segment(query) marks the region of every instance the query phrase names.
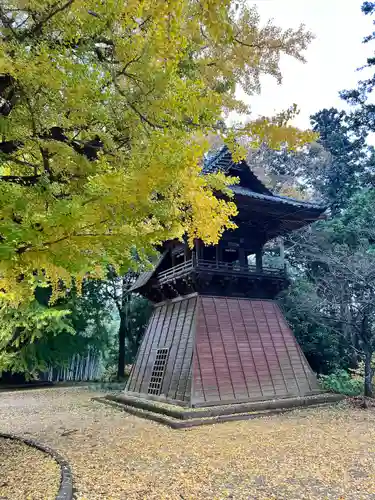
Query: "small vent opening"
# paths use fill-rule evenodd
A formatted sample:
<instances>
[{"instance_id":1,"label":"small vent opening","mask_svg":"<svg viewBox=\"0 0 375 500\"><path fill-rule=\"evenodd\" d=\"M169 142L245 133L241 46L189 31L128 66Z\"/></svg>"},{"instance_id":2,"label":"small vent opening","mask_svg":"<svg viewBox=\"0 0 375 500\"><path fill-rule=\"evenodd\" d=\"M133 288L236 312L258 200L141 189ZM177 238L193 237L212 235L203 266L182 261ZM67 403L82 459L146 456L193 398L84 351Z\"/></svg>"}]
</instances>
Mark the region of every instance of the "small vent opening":
<instances>
[{"instance_id":1,"label":"small vent opening","mask_svg":"<svg viewBox=\"0 0 375 500\"><path fill-rule=\"evenodd\" d=\"M156 395L160 395L167 361L169 350L168 348L163 348L157 350L156 358L154 364L149 385L148 390L148 394Z\"/></svg>"}]
</instances>

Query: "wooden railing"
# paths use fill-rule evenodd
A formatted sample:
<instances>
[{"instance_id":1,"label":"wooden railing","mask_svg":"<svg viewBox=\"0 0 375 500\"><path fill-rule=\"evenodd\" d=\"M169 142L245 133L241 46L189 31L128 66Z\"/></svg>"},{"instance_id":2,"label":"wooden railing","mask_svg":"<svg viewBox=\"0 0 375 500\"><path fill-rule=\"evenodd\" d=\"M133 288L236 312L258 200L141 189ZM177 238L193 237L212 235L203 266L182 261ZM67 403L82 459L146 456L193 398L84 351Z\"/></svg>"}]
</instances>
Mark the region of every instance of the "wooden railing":
<instances>
[{"instance_id":1,"label":"wooden railing","mask_svg":"<svg viewBox=\"0 0 375 500\"><path fill-rule=\"evenodd\" d=\"M206 271L217 274L249 276L249 275L263 277L286 278L286 273L285 269L266 267L259 269L254 265L241 266L239 263L229 263L221 261L213 261L194 258L183 263L177 265L157 275L158 282L162 284L189 274L192 270L201 271Z\"/></svg>"},{"instance_id":2,"label":"wooden railing","mask_svg":"<svg viewBox=\"0 0 375 500\"><path fill-rule=\"evenodd\" d=\"M285 269L266 267L262 267L262 269L258 269L255 265L247 265L243 266L237 263L229 263L221 261L215 262L217 261L201 260L201 259L197 261L196 269L201 270L209 270L214 272L234 274L254 275L265 276L282 277L286 274Z\"/></svg>"},{"instance_id":3,"label":"wooden railing","mask_svg":"<svg viewBox=\"0 0 375 500\"><path fill-rule=\"evenodd\" d=\"M158 274L157 276L159 283L164 283L176 278L189 274L193 269L194 267L192 259L177 265L165 271Z\"/></svg>"}]
</instances>

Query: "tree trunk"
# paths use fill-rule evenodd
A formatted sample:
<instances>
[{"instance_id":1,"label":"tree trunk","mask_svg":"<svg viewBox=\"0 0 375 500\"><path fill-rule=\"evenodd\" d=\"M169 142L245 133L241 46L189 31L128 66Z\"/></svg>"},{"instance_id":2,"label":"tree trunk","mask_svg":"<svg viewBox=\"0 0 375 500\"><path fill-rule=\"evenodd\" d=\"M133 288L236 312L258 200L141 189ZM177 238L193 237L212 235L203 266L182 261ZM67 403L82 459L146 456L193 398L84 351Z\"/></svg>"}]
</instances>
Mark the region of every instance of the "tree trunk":
<instances>
[{"instance_id":1,"label":"tree trunk","mask_svg":"<svg viewBox=\"0 0 375 500\"><path fill-rule=\"evenodd\" d=\"M367 349L365 353L365 367L364 388L364 396L367 397L373 397L372 383L373 371L372 366L371 368L372 353L370 349Z\"/></svg>"},{"instance_id":2,"label":"tree trunk","mask_svg":"<svg viewBox=\"0 0 375 500\"><path fill-rule=\"evenodd\" d=\"M118 334L119 345L118 358L118 365L117 376L118 380L124 379L125 375L125 343L127 326L126 315L122 311L120 314L120 322Z\"/></svg>"},{"instance_id":3,"label":"tree trunk","mask_svg":"<svg viewBox=\"0 0 375 500\"><path fill-rule=\"evenodd\" d=\"M353 368L357 368L359 359L358 358L358 354L356 350L357 344L357 335L356 331L352 328L352 316L350 306L350 295L347 288L344 285L342 292L340 303L340 316L342 320L342 332L344 336L352 347L351 354L351 364Z\"/></svg>"},{"instance_id":4,"label":"tree trunk","mask_svg":"<svg viewBox=\"0 0 375 500\"><path fill-rule=\"evenodd\" d=\"M133 272L129 272L120 278L120 282L115 280L113 283L114 289L115 302L119 313L120 321L118 336L119 343L118 358L117 377L119 381L125 377L125 343L129 333L129 303L132 295L129 292L131 286L135 279L135 275ZM119 286L121 289L121 293L118 293Z\"/></svg>"}]
</instances>

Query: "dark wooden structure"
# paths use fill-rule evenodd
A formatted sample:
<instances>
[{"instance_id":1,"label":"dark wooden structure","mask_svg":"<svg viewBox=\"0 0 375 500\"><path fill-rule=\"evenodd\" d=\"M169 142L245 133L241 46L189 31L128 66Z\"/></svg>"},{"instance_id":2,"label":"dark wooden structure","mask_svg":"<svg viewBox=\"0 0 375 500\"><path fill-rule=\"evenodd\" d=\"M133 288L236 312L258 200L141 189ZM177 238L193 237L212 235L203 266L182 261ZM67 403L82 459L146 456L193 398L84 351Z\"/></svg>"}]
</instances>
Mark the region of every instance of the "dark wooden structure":
<instances>
[{"instance_id":1,"label":"dark wooden structure","mask_svg":"<svg viewBox=\"0 0 375 500\"><path fill-rule=\"evenodd\" d=\"M282 243L275 258L275 247L268 256L264 245L320 218L325 207L275 195L267 189L251 171L245 161L235 165L228 149L224 146L217 153L206 158L203 173L220 171L240 178L240 184L232 187L239 213L236 219L237 229L225 233L217 246L206 246L197 239L193 250L180 241L167 241L163 246L161 257L154 270L142 274L132 288L155 302L155 308L139 350L126 390L128 394L190 406L205 406L309 395L318 391L317 381L303 354L274 299L280 291L288 287L288 279L283 260Z\"/></svg>"}]
</instances>

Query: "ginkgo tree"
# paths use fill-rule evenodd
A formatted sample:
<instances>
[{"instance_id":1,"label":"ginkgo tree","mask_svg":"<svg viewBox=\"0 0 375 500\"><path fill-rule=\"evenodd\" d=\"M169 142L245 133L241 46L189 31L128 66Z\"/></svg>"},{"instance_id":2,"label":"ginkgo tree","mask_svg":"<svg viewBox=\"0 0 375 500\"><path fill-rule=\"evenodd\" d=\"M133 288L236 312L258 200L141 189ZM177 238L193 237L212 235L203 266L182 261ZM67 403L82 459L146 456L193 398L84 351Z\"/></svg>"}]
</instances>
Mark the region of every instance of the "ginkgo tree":
<instances>
[{"instance_id":1,"label":"ginkgo tree","mask_svg":"<svg viewBox=\"0 0 375 500\"><path fill-rule=\"evenodd\" d=\"M218 175L200 176L201 159L207 148L206 136L210 133L220 133L238 159L245 153L234 139L243 133L256 145L266 142L274 147L284 143L293 148L310 139L310 134L287 125L293 111L223 129L222 124L229 112L249 113L248 106L235 97L240 86L249 96L259 91L261 74L270 74L280 81L279 58L284 53L301 60L312 35L303 28L283 30L269 23L262 26L256 9L243 0L1 0L0 11L0 287L3 297L15 302L30 296L35 286L48 282L58 292L60 283L74 278L76 283L86 275L101 276L109 263L119 269L131 267L135 250L141 262L163 240L187 235L191 244L198 237L209 243L216 242L224 230L232 227L236 208L230 198L217 199L212 190L230 193L228 186L232 181Z\"/></svg>"}]
</instances>

